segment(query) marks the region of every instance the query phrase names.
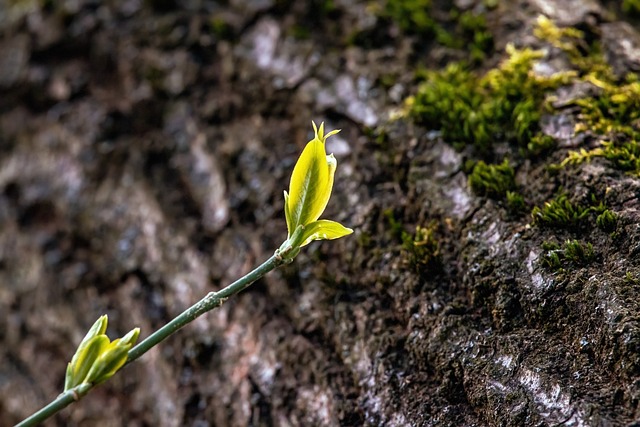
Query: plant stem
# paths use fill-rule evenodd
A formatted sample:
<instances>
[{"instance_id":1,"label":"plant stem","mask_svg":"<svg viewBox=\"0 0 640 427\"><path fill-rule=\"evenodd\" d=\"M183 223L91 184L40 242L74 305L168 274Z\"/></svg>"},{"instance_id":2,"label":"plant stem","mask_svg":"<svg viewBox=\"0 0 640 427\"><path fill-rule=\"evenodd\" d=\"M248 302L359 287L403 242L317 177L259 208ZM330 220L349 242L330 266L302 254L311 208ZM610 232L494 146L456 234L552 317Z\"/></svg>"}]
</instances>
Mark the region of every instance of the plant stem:
<instances>
[{"instance_id":1,"label":"plant stem","mask_svg":"<svg viewBox=\"0 0 640 427\"><path fill-rule=\"evenodd\" d=\"M282 265L285 261L274 255L251 272L219 291L210 293L158 330L139 343L129 351L127 363L134 361L162 341L203 314L221 305L231 296L243 290L251 284L272 270Z\"/></svg>"},{"instance_id":2,"label":"plant stem","mask_svg":"<svg viewBox=\"0 0 640 427\"><path fill-rule=\"evenodd\" d=\"M88 384L81 384L60 394L57 398L41 409L15 426L16 427L23 427L34 426L42 422L72 403L78 400L92 388L92 385Z\"/></svg>"},{"instance_id":3,"label":"plant stem","mask_svg":"<svg viewBox=\"0 0 640 427\"><path fill-rule=\"evenodd\" d=\"M292 260L275 254L262 264L246 275L219 291L211 292L158 330L139 343L128 352L127 364L137 359L155 346L180 329L205 313L220 306L231 296L241 291L266 274L276 268ZM84 383L59 395L56 399L15 426L18 427L29 427L37 425L74 402L81 398L93 388L92 384Z\"/></svg>"}]
</instances>

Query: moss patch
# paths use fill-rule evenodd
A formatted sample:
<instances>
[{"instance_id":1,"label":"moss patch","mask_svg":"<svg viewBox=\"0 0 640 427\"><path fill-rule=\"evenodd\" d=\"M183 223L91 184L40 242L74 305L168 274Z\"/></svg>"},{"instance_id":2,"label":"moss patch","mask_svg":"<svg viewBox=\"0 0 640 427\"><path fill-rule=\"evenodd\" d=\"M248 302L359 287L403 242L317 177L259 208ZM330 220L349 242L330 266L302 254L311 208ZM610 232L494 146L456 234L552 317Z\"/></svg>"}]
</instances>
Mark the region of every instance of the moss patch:
<instances>
[{"instance_id":1,"label":"moss patch","mask_svg":"<svg viewBox=\"0 0 640 427\"><path fill-rule=\"evenodd\" d=\"M562 165L577 164L590 161L594 158L600 157L608 160L614 168L636 175L640 175L640 81L637 81L637 75L627 76L627 82L621 85L603 81L598 82L602 92L599 96L581 99L576 101L581 110L580 117L582 121L576 128L576 132L583 132L594 133L600 136L600 146L590 150L583 149L569 153L568 157L563 161Z\"/></svg>"},{"instance_id":2,"label":"moss patch","mask_svg":"<svg viewBox=\"0 0 640 427\"><path fill-rule=\"evenodd\" d=\"M532 215L534 223L538 225L556 228L576 228L582 224L589 216L593 212L598 213L602 213L606 211L604 204L598 202L592 197L592 206L587 206L571 202L566 194L561 194L552 200L546 203L541 207L537 206L533 208Z\"/></svg>"},{"instance_id":3,"label":"moss patch","mask_svg":"<svg viewBox=\"0 0 640 427\"><path fill-rule=\"evenodd\" d=\"M640 0L623 0L622 3L622 11L627 14L635 17L640 16Z\"/></svg>"},{"instance_id":4,"label":"moss patch","mask_svg":"<svg viewBox=\"0 0 640 427\"><path fill-rule=\"evenodd\" d=\"M509 161L505 159L502 164L494 165L489 165L482 161L477 162L469 176L469 184L474 191L479 195L483 196L487 196L498 199L503 199L507 196L507 192L515 190L515 170L510 166Z\"/></svg>"},{"instance_id":5,"label":"moss patch","mask_svg":"<svg viewBox=\"0 0 640 427\"><path fill-rule=\"evenodd\" d=\"M604 58L597 40L588 45L582 32L573 28L559 28L547 18L540 17L534 34L562 51L566 54L579 76L576 80L588 83L598 89L599 95L576 99L573 103L579 109L578 122L575 128L576 133L596 134L601 146L589 150L581 149L570 153L561 165L579 164L598 157L605 158L615 168L636 175L640 174L640 100L640 82L637 74L630 74L621 80L614 75L612 68ZM640 5L638 1L629 1L626 7L631 8Z\"/></svg>"},{"instance_id":6,"label":"moss patch","mask_svg":"<svg viewBox=\"0 0 640 427\"><path fill-rule=\"evenodd\" d=\"M583 243L577 240L566 240L562 246L554 242L544 242L541 247L545 252L542 257L542 264L555 271L561 271L568 266L583 266L587 265L595 259L595 252L591 243Z\"/></svg>"},{"instance_id":7,"label":"moss patch","mask_svg":"<svg viewBox=\"0 0 640 427\"><path fill-rule=\"evenodd\" d=\"M410 263L415 267L427 266L436 261L439 253L439 243L436 237L435 233L437 229L437 223L433 221L426 226L417 226L414 235L405 232L402 234L403 246L408 255Z\"/></svg>"},{"instance_id":8,"label":"moss patch","mask_svg":"<svg viewBox=\"0 0 640 427\"><path fill-rule=\"evenodd\" d=\"M429 40L434 40L441 45L446 47L468 51L471 62L481 62L493 49L493 36L488 30L485 16L471 11L463 11L456 7L449 7L445 10L437 9L431 0L386 0L383 7L378 11L378 15L393 22L406 34L416 35Z\"/></svg>"},{"instance_id":9,"label":"moss patch","mask_svg":"<svg viewBox=\"0 0 640 427\"><path fill-rule=\"evenodd\" d=\"M459 63L452 64L440 71L430 71L425 74L425 80L419 87L415 96L409 98L406 105L409 116L419 123L432 128L441 129L445 140L459 146L470 144L485 152L489 150L495 140L503 140L512 141L526 150L535 136L539 139L540 145L549 146L549 139L541 139L539 131L539 121L544 109L544 101L547 94L561 85L569 82L576 73L570 72L557 73L551 76L539 76L532 71L534 63L543 56L543 52L530 49L517 49L509 44L507 51L509 57L496 68L482 75L469 71L466 65Z\"/></svg>"},{"instance_id":10,"label":"moss patch","mask_svg":"<svg viewBox=\"0 0 640 427\"><path fill-rule=\"evenodd\" d=\"M611 233L615 231L617 226L617 220L618 218L616 213L608 209L606 209L601 213L597 216L596 221L597 226L604 231Z\"/></svg>"}]
</instances>

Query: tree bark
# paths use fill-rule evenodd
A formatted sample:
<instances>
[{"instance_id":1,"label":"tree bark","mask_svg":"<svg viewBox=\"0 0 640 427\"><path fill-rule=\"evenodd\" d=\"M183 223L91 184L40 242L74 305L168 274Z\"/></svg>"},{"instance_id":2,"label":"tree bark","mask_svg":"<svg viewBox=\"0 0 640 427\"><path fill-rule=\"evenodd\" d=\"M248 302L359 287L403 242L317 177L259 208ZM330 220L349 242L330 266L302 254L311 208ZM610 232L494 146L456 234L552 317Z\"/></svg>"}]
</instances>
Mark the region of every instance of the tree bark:
<instances>
[{"instance_id":1,"label":"tree bark","mask_svg":"<svg viewBox=\"0 0 640 427\"><path fill-rule=\"evenodd\" d=\"M110 316L108 335L117 337L138 326L146 337L207 293L227 285L272 255L286 237L282 194L299 153L311 136L311 119L342 131L326 143L339 161L333 195L325 216L356 230L352 237L306 246L296 260L186 328L49 421L48 425L216 425L377 425L406 426L632 425L640 421L640 275L639 180L601 160L549 171L574 149L594 147L597 141L542 124L560 143L547 157L530 160L505 141L496 141L491 158L517 157L516 182L529 207L541 206L560 190L577 200L596 193L619 218L613 237L591 224L578 230L556 230L534 224L530 214L511 215L503 203L473 192L464 162L480 158L469 146L458 150L434 129L418 126L408 118L392 119L416 90L415 72L422 67L435 69L466 56L465 50L444 48L428 38L404 32L379 13L385 2L236 1L230 2L52 2L8 2L0 11L0 256L0 426L18 422L62 392L66 365L87 329L102 313ZM488 9L483 1L433 2L440 15L450 7L485 15L495 47L476 69L481 74L504 60L506 44L551 49L532 35L537 17L542 13L562 27L577 27L598 42L617 76L640 70L640 37L637 22L606 1L522 0ZM591 241L596 255L594 261L555 272L544 266L542 243L551 239ZM432 223L438 250L430 263L413 258L405 237ZM553 50L542 62L557 65ZM560 115L576 118L575 110Z\"/></svg>"}]
</instances>

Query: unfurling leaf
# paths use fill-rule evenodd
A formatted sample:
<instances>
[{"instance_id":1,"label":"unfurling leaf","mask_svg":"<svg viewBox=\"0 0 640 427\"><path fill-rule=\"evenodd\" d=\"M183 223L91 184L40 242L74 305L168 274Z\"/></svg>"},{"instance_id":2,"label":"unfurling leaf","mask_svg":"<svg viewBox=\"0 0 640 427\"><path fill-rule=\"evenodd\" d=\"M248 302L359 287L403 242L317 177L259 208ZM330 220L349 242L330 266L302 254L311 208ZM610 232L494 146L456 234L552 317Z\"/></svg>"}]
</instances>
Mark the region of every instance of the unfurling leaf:
<instances>
[{"instance_id":1,"label":"unfurling leaf","mask_svg":"<svg viewBox=\"0 0 640 427\"><path fill-rule=\"evenodd\" d=\"M290 183L290 192L285 198L286 203L285 214L288 208L289 221L287 221L289 236L293 234L298 225L306 225L318 219L325 209L331 194L337 162L332 154L327 156L325 149L325 140L340 131L335 130L324 136L324 123L321 124L319 130L313 122L315 137L307 144L294 168Z\"/></svg>"},{"instance_id":2,"label":"unfurling leaf","mask_svg":"<svg viewBox=\"0 0 640 427\"><path fill-rule=\"evenodd\" d=\"M279 251L289 251L287 258L290 259L298 253L299 248L314 240L335 239L352 233L353 231L334 221L318 220L324 211L331 195L337 163L333 154L326 155L325 143L327 138L339 132L339 130L334 130L324 135L324 122L318 127L312 122L315 136L305 147L294 168L290 183L290 192L284 192L285 204L284 208L288 231L288 238Z\"/></svg>"},{"instance_id":3,"label":"unfurling leaf","mask_svg":"<svg viewBox=\"0 0 640 427\"><path fill-rule=\"evenodd\" d=\"M94 384L99 384L105 381L111 377L126 363L128 351L133 346L130 344L123 344L118 339L109 344L109 345L95 362L91 368L86 378L86 382Z\"/></svg>"},{"instance_id":4,"label":"unfurling leaf","mask_svg":"<svg viewBox=\"0 0 640 427\"><path fill-rule=\"evenodd\" d=\"M95 338L104 335L108 322L107 315L102 315L91 327L79 345L71 361L68 365L65 378L65 391L81 383L92 364L97 354L90 359L95 348L87 352L87 348L90 344L95 347Z\"/></svg>"},{"instance_id":5,"label":"unfurling leaf","mask_svg":"<svg viewBox=\"0 0 640 427\"><path fill-rule=\"evenodd\" d=\"M117 339L111 342L105 333L107 327L108 319L105 314L99 318L83 339L67 368L65 380L65 391L69 390L82 384L98 384L109 378L126 363L129 351L137 340L140 332L138 327L128 333L121 339Z\"/></svg>"},{"instance_id":6,"label":"unfurling leaf","mask_svg":"<svg viewBox=\"0 0 640 427\"><path fill-rule=\"evenodd\" d=\"M305 226L304 230L300 239L302 242L301 247L306 245L315 240L333 240L350 234L354 231L345 227L341 224L337 222L329 220L319 220Z\"/></svg>"}]
</instances>

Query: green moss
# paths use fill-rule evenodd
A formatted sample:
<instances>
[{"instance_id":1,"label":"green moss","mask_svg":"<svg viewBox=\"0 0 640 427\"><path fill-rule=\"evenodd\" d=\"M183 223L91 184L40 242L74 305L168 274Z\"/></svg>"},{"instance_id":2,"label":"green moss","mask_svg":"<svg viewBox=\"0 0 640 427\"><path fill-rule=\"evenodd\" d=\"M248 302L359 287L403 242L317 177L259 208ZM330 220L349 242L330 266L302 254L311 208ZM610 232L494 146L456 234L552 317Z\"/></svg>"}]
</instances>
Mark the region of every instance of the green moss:
<instances>
[{"instance_id":1,"label":"green moss","mask_svg":"<svg viewBox=\"0 0 640 427\"><path fill-rule=\"evenodd\" d=\"M541 16L534 31L535 35L565 52L575 68L580 80L587 82L599 89L599 95L575 100L574 104L579 108L578 122L575 128L576 133L586 133L599 135L601 143L599 147L589 150L583 149L571 152L561 165L579 164L598 157L607 159L614 168L636 175L640 175L640 94L640 82L637 75L631 74L624 79L618 79L602 54L598 41L587 44L583 33L575 28L559 28L547 18Z\"/></svg>"},{"instance_id":2,"label":"green moss","mask_svg":"<svg viewBox=\"0 0 640 427\"><path fill-rule=\"evenodd\" d=\"M640 82L636 80L634 76L628 76L629 81L621 84L598 82L603 92L600 96L578 100L577 105L581 107L581 115L585 123L579 130L590 130L601 134L612 133L621 133L631 136L637 136L637 122L640 118Z\"/></svg>"},{"instance_id":3,"label":"green moss","mask_svg":"<svg viewBox=\"0 0 640 427\"><path fill-rule=\"evenodd\" d=\"M526 203L523 196L516 192L511 191L507 191L506 194L507 206L509 210L512 214L519 214L526 211L527 207Z\"/></svg>"},{"instance_id":4,"label":"green moss","mask_svg":"<svg viewBox=\"0 0 640 427\"><path fill-rule=\"evenodd\" d=\"M298 40L307 40L311 38L311 29L308 27L304 25L300 25L296 24L297 25L293 25L290 29L290 33L292 37Z\"/></svg>"},{"instance_id":5,"label":"green moss","mask_svg":"<svg viewBox=\"0 0 640 427\"><path fill-rule=\"evenodd\" d=\"M493 36L488 30L485 17L470 11L462 11L455 6L451 8L447 16L444 10L436 10L431 0L386 0L378 15L394 22L404 33L420 36L427 39L434 39L437 43L450 48L465 50L469 51L469 58L474 62L482 61L488 53L493 50ZM435 16L440 18L436 21Z\"/></svg>"},{"instance_id":6,"label":"green moss","mask_svg":"<svg viewBox=\"0 0 640 427\"><path fill-rule=\"evenodd\" d=\"M506 193L515 189L515 170L510 166L509 161L505 159L502 164L496 165L487 165L483 160L476 163L469 177L469 184L475 193L482 196L486 196L498 199L502 199L506 198Z\"/></svg>"},{"instance_id":7,"label":"green moss","mask_svg":"<svg viewBox=\"0 0 640 427\"><path fill-rule=\"evenodd\" d=\"M543 265L555 271L559 271L562 267L561 248L557 243L553 242L548 242L544 241L541 248L545 251L541 258Z\"/></svg>"},{"instance_id":8,"label":"green moss","mask_svg":"<svg viewBox=\"0 0 640 427\"><path fill-rule=\"evenodd\" d=\"M590 84L598 90L598 94L571 101L577 110L575 132L595 135L600 144L595 149L572 151L560 165L577 164L596 158L604 158L616 169L640 176L640 76L631 74L622 79L616 77L601 50L599 41L588 39L582 31L574 28L560 28L547 18L541 15L534 31L537 37L565 53L573 69L548 76L537 75L532 71L535 64L544 55L540 50L507 48L508 58L495 68L483 75L469 70L468 66L462 63L449 64L444 70L425 72L415 95L406 100L406 113L418 123L433 129L440 129L444 139L458 148L471 144L483 153L490 152L494 141L507 141L519 146L528 157L543 155L556 147L556 140L540 131L540 119L544 113L552 111L553 92L561 85L581 82ZM460 13L458 21L462 27L478 29L473 17Z\"/></svg>"},{"instance_id":9,"label":"green moss","mask_svg":"<svg viewBox=\"0 0 640 427\"><path fill-rule=\"evenodd\" d=\"M609 209L605 209L604 211L597 216L596 221L597 226L604 231L610 233L614 232L616 230L617 222L617 214Z\"/></svg>"},{"instance_id":10,"label":"green moss","mask_svg":"<svg viewBox=\"0 0 640 427\"><path fill-rule=\"evenodd\" d=\"M572 203L565 194L561 194L554 199L545 203L543 207L534 207L532 214L533 220L535 224L551 227L562 228L572 228L576 227L586 218L592 210L592 208Z\"/></svg>"},{"instance_id":11,"label":"green moss","mask_svg":"<svg viewBox=\"0 0 640 427\"><path fill-rule=\"evenodd\" d=\"M371 234L365 231L360 231L360 232L357 236L357 242L360 247L367 248L371 246L373 242L373 238L372 238Z\"/></svg>"},{"instance_id":12,"label":"green moss","mask_svg":"<svg viewBox=\"0 0 640 427\"><path fill-rule=\"evenodd\" d=\"M557 145L556 140L551 136L540 133L538 133L531 138L527 144L527 151L530 156L540 156L549 152L553 150Z\"/></svg>"},{"instance_id":13,"label":"green moss","mask_svg":"<svg viewBox=\"0 0 640 427\"><path fill-rule=\"evenodd\" d=\"M413 34L431 34L435 32L438 25L436 21L432 18L432 4L431 0L386 0L381 16L392 19L397 24L399 28L406 32Z\"/></svg>"},{"instance_id":14,"label":"green moss","mask_svg":"<svg viewBox=\"0 0 640 427\"><path fill-rule=\"evenodd\" d=\"M577 46L584 43L584 33L578 29L570 27L560 28L554 22L544 15L540 15L537 20L534 30L534 35L540 40L545 41L569 54L571 56L578 55L582 56L577 50Z\"/></svg>"},{"instance_id":15,"label":"green moss","mask_svg":"<svg viewBox=\"0 0 640 427\"><path fill-rule=\"evenodd\" d=\"M576 127L576 132L590 132L604 136L600 146L588 151L583 149L579 151L569 153L563 164L577 164L598 157L605 158L617 169L628 172L634 175L640 175L640 134L639 130L640 124L640 82L636 81L634 77L629 77L627 83L619 85L613 83L599 82L603 92L598 96L579 100L575 103L581 108L581 117L583 122Z\"/></svg>"},{"instance_id":16,"label":"green moss","mask_svg":"<svg viewBox=\"0 0 640 427\"><path fill-rule=\"evenodd\" d=\"M622 11L627 14L633 16L640 16L640 0L623 0L622 3Z\"/></svg>"},{"instance_id":17,"label":"green moss","mask_svg":"<svg viewBox=\"0 0 640 427\"><path fill-rule=\"evenodd\" d=\"M233 38L234 34L233 28L229 24L226 20L221 17L217 16L212 16L208 21L208 26L210 31L219 39L225 40L229 40Z\"/></svg>"},{"instance_id":18,"label":"green moss","mask_svg":"<svg viewBox=\"0 0 640 427\"><path fill-rule=\"evenodd\" d=\"M439 253L439 243L435 235L437 228L437 224L435 221L430 223L425 227L417 226L414 235L406 232L402 233L403 248L407 251L411 264L417 267L429 265L436 259Z\"/></svg>"},{"instance_id":19,"label":"green moss","mask_svg":"<svg viewBox=\"0 0 640 427\"><path fill-rule=\"evenodd\" d=\"M469 11L464 12L459 15L457 11L453 11L452 14L457 23L457 37L454 38L454 43L447 46L459 49L467 49L469 52L469 56L472 62L480 62L485 59L487 53L493 51L493 36L488 30L485 17Z\"/></svg>"},{"instance_id":20,"label":"green moss","mask_svg":"<svg viewBox=\"0 0 640 427\"><path fill-rule=\"evenodd\" d=\"M577 240L566 240L562 246L554 242L543 242L542 248L545 252L541 258L543 265L557 272L562 270L569 265L578 266L583 266L587 265L595 259L595 252L591 243L583 243Z\"/></svg>"},{"instance_id":21,"label":"green moss","mask_svg":"<svg viewBox=\"0 0 640 427\"><path fill-rule=\"evenodd\" d=\"M478 111L483 99L483 94L477 90L478 78L462 64L458 63L449 64L443 71L429 71L425 73L426 81L421 84L416 95L408 99L406 103L409 115L417 122L431 128L441 129L444 139L454 144L465 144L474 143L477 139L477 145L486 145L489 141L489 135L483 130L484 126L477 124Z\"/></svg>"},{"instance_id":22,"label":"green moss","mask_svg":"<svg viewBox=\"0 0 640 427\"><path fill-rule=\"evenodd\" d=\"M640 279L636 278L633 273L629 271L627 271L625 275L625 283L632 285L636 285L636 286L640 284Z\"/></svg>"},{"instance_id":23,"label":"green moss","mask_svg":"<svg viewBox=\"0 0 640 427\"><path fill-rule=\"evenodd\" d=\"M634 110L640 107L640 84L634 84L632 89L629 85L614 88L597 98L590 98L581 100L577 103L582 109L581 117L586 121L576 127L576 132L594 132L604 136L600 146L590 150L583 149L571 152L560 165L577 164L590 161L594 158L605 158L614 168L637 176L640 175L640 133L636 129L640 123L640 110ZM628 94L622 95L621 92L628 90ZM616 93L622 96L616 97Z\"/></svg>"},{"instance_id":24,"label":"green moss","mask_svg":"<svg viewBox=\"0 0 640 427\"><path fill-rule=\"evenodd\" d=\"M613 75L610 65L607 62L597 40L587 43L583 32L575 28L569 27L561 28L548 18L543 15L539 15L534 31L534 35L540 39L561 50L566 54L570 62L575 68L577 73L587 79L610 79Z\"/></svg>"},{"instance_id":25,"label":"green moss","mask_svg":"<svg viewBox=\"0 0 640 427\"><path fill-rule=\"evenodd\" d=\"M584 244L577 240L567 240L564 245L564 256L566 260L576 265L586 265L592 261L595 257L595 254L592 243L588 243Z\"/></svg>"},{"instance_id":26,"label":"green moss","mask_svg":"<svg viewBox=\"0 0 640 427\"><path fill-rule=\"evenodd\" d=\"M390 231L395 238L402 239L403 235L405 232L402 223L396 219L394 213L393 209L389 208L384 211L383 214L387 220L390 227Z\"/></svg>"},{"instance_id":27,"label":"green moss","mask_svg":"<svg viewBox=\"0 0 640 427\"><path fill-rule=\"evenodd\" d=\"M539 136L534 140L534 146L541 142L548 144L548 140L539 135L539 121L543 112L545 96L552 90L569 81L575 75L571 73L558 73L549 77L536 76L531 70L535 62L542 57L543 53L529 49L520 50L508 45L507 50L509 57L496 68L491 70L484 75L478 75L468 70L465 65L458 63L451 64L442 71L431 71L426 73L426 81L421 84L415 96L407 99L407 112L416 122L434 128L441 129L445 139L455 145L472 144L482 151L487 151L496 139L513 141L526 150L534 137Z\"/></svg>"},{"instance_id":28,"label":"green moss","mask_svg":"<svg viewBox=\"0 0 640 427\"><path fill-rule=\"evenodd\" d=\"M417 268L431 264L437 259L439 252L439 243L436 237L436 232L438 228L437 222L433 221L425 226L417 226L414 234L405 231L404 226L395 217L392 209L388 209L383 212L390 226L390 230L393 237L401 241L403 250L406 252L409 261L413 266Z\"/></svg>"}]
</instances>

